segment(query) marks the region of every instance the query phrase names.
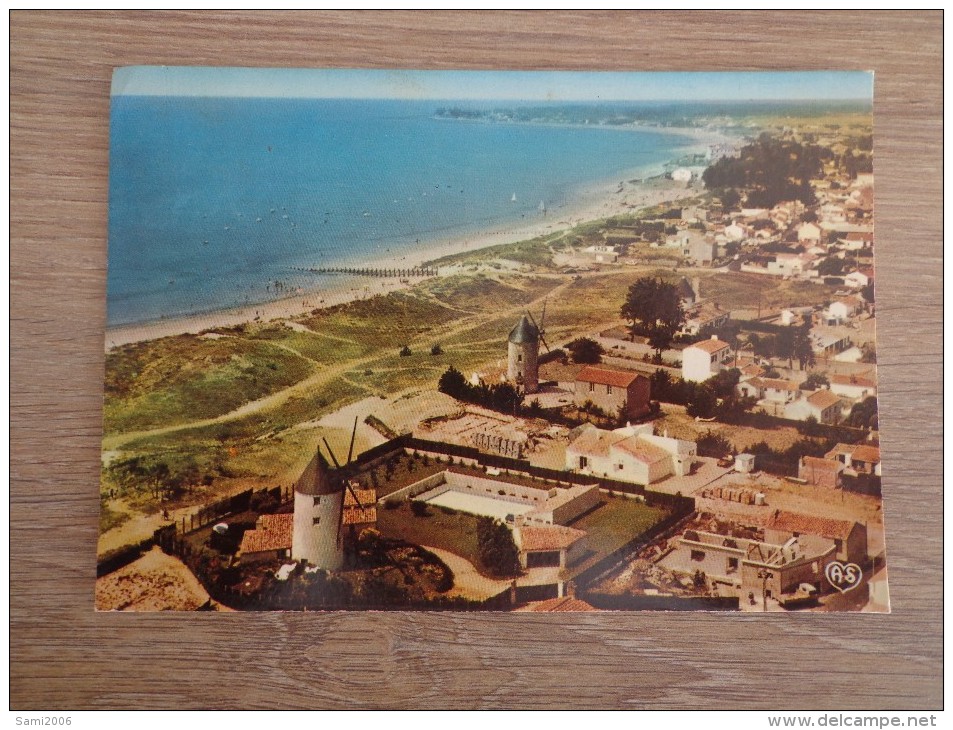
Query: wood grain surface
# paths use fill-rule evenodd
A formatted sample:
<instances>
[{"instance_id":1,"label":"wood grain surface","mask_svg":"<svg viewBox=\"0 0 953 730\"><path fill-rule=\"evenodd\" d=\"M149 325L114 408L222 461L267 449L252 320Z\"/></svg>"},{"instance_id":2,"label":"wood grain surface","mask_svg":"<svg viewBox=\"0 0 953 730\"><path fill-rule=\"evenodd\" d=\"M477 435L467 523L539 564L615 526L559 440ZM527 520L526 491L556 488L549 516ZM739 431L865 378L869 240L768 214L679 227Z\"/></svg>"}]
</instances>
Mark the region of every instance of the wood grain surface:
<instances>
[{"instance_id":1,"label":"wood grain surface","mask_svg":"<svg viewBox=\"0 0 953 730\"><path fill-rule=\"evenodd\" d=\"M928 709L942 706L942 425L941 12L647 11L603 12L12 12L11 18L12 461L11 496L11 707L15 709L194 708L343 708ZM134 64L342 67L670 70L875 69L875 140L878 311L884 487L892 615L607 614L603 615L329 614L98 614L93 611L101 422L105 301L109 89L112 67Z\"/></svg>"}]
</instances>

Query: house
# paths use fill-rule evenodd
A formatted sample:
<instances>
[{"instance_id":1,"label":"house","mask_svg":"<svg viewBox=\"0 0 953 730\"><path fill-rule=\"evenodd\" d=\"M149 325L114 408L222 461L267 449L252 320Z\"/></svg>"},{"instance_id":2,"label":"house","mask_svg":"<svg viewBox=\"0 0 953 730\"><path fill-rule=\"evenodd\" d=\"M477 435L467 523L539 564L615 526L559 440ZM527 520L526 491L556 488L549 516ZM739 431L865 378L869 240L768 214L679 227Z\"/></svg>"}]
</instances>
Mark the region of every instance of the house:
<instances>
[{"instance_id":1,"label":"house","mask_svg":"<svg viewBox=\"0 0 953 730\"><path fill-rule=\"evenodd\" d=\"M713 335L710 339L695 343L685 348L682 352L682 376L685 381L703 382L727 367L731 354L730 345Z\"/></svg>"},{"instance_id":2,"label":"house","mask_svg":"<svg viewBox=\"0 0 953 730\"><path fill-rule=\"evenodd\" d=\"M536 526L520 525L513 530L513 538L519 552L520 565L525 569L546 567L565 568L577 562L584 557L586 532L566 526L555 525L549 526Z\"/></svg>"},{"instance_id":3,"label":"house","mask_svg":"<svg viewBox=\"0 0 953 730\"><path fill-rule=\"evenodd\" d=\"M844 277L844 282L846 286L855 289L860 289L866 287L873 281L874 273L872 268L863 268L851 272Z\"/></svg>"},{"instance_id":4,"label":"house","mask_svg":"<svg viewBox=\"0 0 953 730\"><path fill-rule=\"evenodd\" d=\"M794 401L786 406L784 412L785 417L794 420L807 420L813 417L818 423L827 424L836 424L841 420L842 406L840 397L826 389L820 389Z\"/></svg>"},{"instance_id":5,"label":"house","mask_svg":"<svg viewBox=\"0 0 953 730\"><path fill-rule=\"evenodd\" d=\"M649 412L650 382L645 375L629 371L621 371L587 365L576 375L574 403L582 408L588 401L608 414L621 416L628 419L638 419Z\"/></svg>"},{"instance_id":6,"label":"house","mask_svg":"<svg viewBox=\"0 0 953 730\"><path fill-rule=\"evenodd\" d=\"M794 220L804 212L804 205L799 201L785 201L779 203L772 208L768 215L769 219L781 230L787 229Z\"/></svg>"},{"instance_id":7,"label":"house","mask_svg":"<svg viewBox=\"0 0 953 730\"><path fill-rule=\"evenodd\" d=\"M825 325L834 326L842 324L852 317L864 311L866 306L864 300L860 297L852 294L851 296L839 297L830 303L824 313Z\"/></svg>"},{"instance_id":8,"label":"house","mask_svg":"<svg viewBox=\"0 0 953 730\"><path fill-rule=\"evenodd\" d=\"M845 236L838 239L841 249L848 251L857 251L872 248L874 239L872 232L858 231L849 231Z\"/></svg>"},{"instance_id":9,"label":"house","mask_svg":"<svg viewBox=\"0 0 953 730\"><path fill-rule=\"evenodd\" d=\"M844 470L844 465L838 461L832 459L804 456L799 460L798 477L810 484L830 488L837 488L841 486L841 474Z\"/></svg>"},{"instance_id":10,"label":"house","mask_svg":"<svg viewBox=\"0 0 953 730\"><path fill-rule=\"evenodd\" d=\"M696 335L704 329L715 329L725 326L729 320L730 312L723 310L714 302L704 302L695 305L685 311L685 321L679 333L690 335Z\"/></svg>"},{"instance_id":11,"label":"house","mask_svg":"<svg viewBox=\"0 0 953 730\"><path fill-rule=\"evenodd\" d=\"M815 259L813 255L806 253L779 253L774 256L773 261L767 261L767 271L769 274L792 277L800 276L810 269Z\"/></svg>"},{"instance_id":12,"label":"house","mask_svg":"<svg viewBox=\"0 0 953 730\"><path fill-rule=\"evenodd\" d=\"M362 489L357 485L352 483L351 487L345 493L342 523L353 535L358 536L364 529L376 526L377 520L376 489Z\"/></svg>"},{"instance_id":13,"label":"house","mask_svg":"<svg viewBox=\"0 0 953 730\"><path fill-rule=\"evenodd\" d=\"M812 349L815 355L822 357L832 357L848 349L852 343L849 336L834 328L814 327L810 333Z\"/></svg>"},{"instance_id":14,"label":"house","mask_svg":"<svg viewBox=\"0 0 953 730\"><path fill-rule=\"evenodd\" d=\"M797 231L798 241L815 243L820 242L822 235L820 227L813 223L807 222L798 227Z\"/></svg>"},{"instance_id":15,"label":"house","mask_svg":"<svg viewBox=\"0 0 953 730\"><path fill-rule=\"evenodd\" d=\"M746 228L736 222L731 222L733 223L725 227L724 234L727 239L731 241L741 241L747 237L748 233Z\"/></svg>"},{"instance_id":16,"label":"house","mask_svg":"<svg viewBox=\"0 0 953 730\"><path fill-rule=\"evenodd\" d=\"M615 263L618 258L618 251L615 246L605 245L593 245L583 249L583 252L596 263Z\"/></svg>"},{"instance_id":17,"label":"house","mask_svg":"<svg viewBox=\"0 0 953 730\"><path fill-rule=\"evenodd\" d=\"M881 476L880 447L863 444L845 444L839 443L825 455L825 459L835 460L843 465L845 474L849 476L857 476L861 474L871 474Z\"/></svg>"},{"instance_id":18,"label":"house","mask_svg":"<svg viewBox=\"0 0 953 730\"><path fill-rule=\"evenodd\" d=\"M783 542L793 537L811 535L832 540L836 548L835 559L864 566L868 557L868 548L867 529L865 525L853 521L836 519L780 510L776 510L768 520L764 528L765 540Z\"/></svg>"},{"instance_id":19,"label":"house","mask_svg":"<svg viewBox=\"0 0 953 730\"><path fill-rule=\"evenodd\" d=\"M789 403L800 397L801 393L798 383L787 379L757 377L739 384L742 394L749 397L755 397L761 400L766 400L776 403Z\"/></svg>"},{"instance_id":20,"label":"house","mask_svg":"<svg viewBox=\"0 0 953 730\"><path fill-rule=\"evenodd\" d=\"M682 253L688 259L700 265L710 265L716 257L716 242L705 237L692 237L682 247Z\"/></svg>"},{"instance_id":21,"label":"house","mask_svg":"<svg viewBox=\"0 0 953 730\"><path fill-rule=\"evenodd\" d=\"M870 371L854 375L834 374L827 375L830 383L829 389L834 393L844 398L859 401L871 396L876 397L877 393L877 382Z\"/></svg>"},{"instance_id":22,"label":"house","mask_svg":"<svg viewBox=\"0 0 953 730\"><path fill-rule=\"evenodd\" d=\"M641 485L647 485L661 480L671 475L684 476L690 473L697 455L697 447L694 442L654 435L651 424L627 427L610 431L597 428L589 423L571 431L565 458L566 468L573 471L602 476Z\"/></svg>"},{"instance_id":23,"label":"house","mask_svg":"<svg viewBox=\"0 0 953 730\"><path fill-rule=\"evenodd\" d=\"M244 564L274 560L283 560L288 558L291 550L294 515L290 514L263 514L258 517L255 529L244 531L238 555Z\"/></svg>"},{"instance_id":24,"label":"house","mask_svg":"<svg viewBox=\"0 0 953 730\"><path fill-rule=\"evenodd\" d=\"M832 539L806 533L794 539L750 539L699 530L688 529L674 543L675 549L663 560L662 565L671 570L691 576L701 572L717 587L720 594L724 593L742 598L758 596L780 601L797 596L803 596L807 584L811 587L810 592L819 594L826 589L824 576L827 564L836 560L837 547Z\"/></svg>"}]
</instances>

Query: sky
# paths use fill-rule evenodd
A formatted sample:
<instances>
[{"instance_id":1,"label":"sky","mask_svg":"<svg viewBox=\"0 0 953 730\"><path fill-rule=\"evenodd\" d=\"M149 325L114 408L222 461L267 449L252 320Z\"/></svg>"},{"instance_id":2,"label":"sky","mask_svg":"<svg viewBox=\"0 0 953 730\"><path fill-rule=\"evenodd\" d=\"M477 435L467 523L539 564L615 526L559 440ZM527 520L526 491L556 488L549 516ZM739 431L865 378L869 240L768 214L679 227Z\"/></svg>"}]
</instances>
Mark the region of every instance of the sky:
<instances>
[{"instance_id":1,"label":"sky","mask_svg":"<svg viewBox=\"0 0 953 730\"><path fill-rule=\"evenodd\" d=\"M204 96L286 98L365 98L563 101L607 101L670 100L675 101L820 100L872 99L874 73L858 71L752 72L611 72L437 71L333 69L268 69L197 67L141 66L115 69L112 84L112 95Z\"/></svg>"}]
</instances>

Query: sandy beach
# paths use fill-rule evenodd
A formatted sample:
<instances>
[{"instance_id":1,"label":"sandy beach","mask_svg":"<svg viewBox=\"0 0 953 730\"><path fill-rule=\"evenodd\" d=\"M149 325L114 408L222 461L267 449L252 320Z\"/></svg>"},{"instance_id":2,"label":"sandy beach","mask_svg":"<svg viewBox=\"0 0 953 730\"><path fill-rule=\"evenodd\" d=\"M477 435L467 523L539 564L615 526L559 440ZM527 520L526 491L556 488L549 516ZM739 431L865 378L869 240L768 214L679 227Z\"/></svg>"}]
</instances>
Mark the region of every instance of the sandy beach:
<instances>
[{"instance_id":1,"label":"sandy beach","mask_svg":"<svg viewBox=\"0 0 953 730\"><path fill-rule=\"evenodd\" d=\"M597 183L584 190L576 201L557 208L534 220L496 227L447 239L423 241L413 250L392 257L372 256L358 265L372 268L410 268L451 255L474 251L491 246L515 243L566 230L580 223L627 213L699 193L698 183L689 189L685 184L659 177L641 180L635 171L622 179ZM264 322L295 317L307 312L412 287L419 279L378 278L349 275L334 275L334 286L310 290L300 287L292 295L274 300L199 314L106 328L105 351L130 343L189 333L196 334L212 328L233 326L252 321ZM665 131L680 132L694 138L695 143L683 151L734 140L718 132L706 129L677 130L673 128ZM457 273L459 266L440 267L439 276Z\"/></svg>"}]
</instances>

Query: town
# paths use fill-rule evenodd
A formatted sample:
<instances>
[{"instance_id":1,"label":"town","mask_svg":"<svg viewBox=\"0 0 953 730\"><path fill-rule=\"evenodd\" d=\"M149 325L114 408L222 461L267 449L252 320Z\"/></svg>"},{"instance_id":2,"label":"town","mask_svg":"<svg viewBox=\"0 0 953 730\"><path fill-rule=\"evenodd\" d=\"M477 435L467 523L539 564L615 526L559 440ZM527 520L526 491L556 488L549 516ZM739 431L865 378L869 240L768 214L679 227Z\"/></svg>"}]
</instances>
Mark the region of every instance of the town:
<instances>
[{"instance_id":1,"label":"town","mask_svg":"<svg viewBox=\"0 0 953 730\"><path fill-rule=\"evenodd\" d=\"M104 516L97 601L100 608L150 607L147 584L133 597L118 590L122 577L156 553L181 562L198 584L184 607L257 610L400 609L558 611L639 610L801 611L888 611L877 413L873 192L870 131L862 124L822 124L782 126L673 164L660 179L620 182L620 191L648 186L663 191L662 203L596 221L580 222L523 243L457 253L428 263L425 277L410 289L311 312L291 320L243 325L116 348L106 365L134 380L143 377L158 350L192 361L229 363L252 352L213 348L277 346L302 373L279 382L277 366L229 383L219 397L224 401L247 388L247 399L205 406L201 422L161 410L170 399L107 377L107 431L104 441Z\"/></svg>"}]
</instances>

